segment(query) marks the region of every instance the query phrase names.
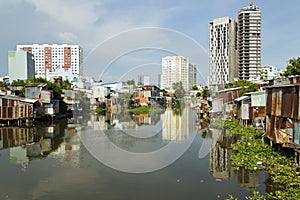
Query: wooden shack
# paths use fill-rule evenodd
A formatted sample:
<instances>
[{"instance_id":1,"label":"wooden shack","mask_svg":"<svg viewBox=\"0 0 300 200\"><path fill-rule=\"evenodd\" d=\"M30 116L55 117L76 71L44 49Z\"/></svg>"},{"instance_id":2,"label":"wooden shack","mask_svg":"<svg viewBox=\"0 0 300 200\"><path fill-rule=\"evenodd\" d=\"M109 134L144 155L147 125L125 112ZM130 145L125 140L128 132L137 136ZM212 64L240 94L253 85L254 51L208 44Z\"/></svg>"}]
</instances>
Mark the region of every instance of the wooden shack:
<instances>
[{"instance_id":1,"label":"wooden shack","mask_svg":"<svg viewBox=\"0 0 300 200\"><path fill-rule=\"evenodd\" d=\"M275 143L282 144L289 147L289 144L294 144L299 145L300 125L300 107L299 109L300 85L298 84L291 84L289 85L282 85L267 87L266 90L267 95L266 114L266 133L268 138Z\"/></svg>"},{"instance_id":2,"label":"wooden shack","mask_svg":"<svg viewBox=\"0 0 300 200\"><path fill-rule=\"evenodd\" d=\"M215 100L212 101L213 112L219 112L220 110L221 107L223 112L228 117L232 117L236 116L237 112L236 105L234 101L236 99L240 97L240 91L241 87L236 87L238 88L232 88L218 91L217 93L216 91L216 96ZM221 103L222 105L219 104Z\"/></svg>"},{"instance_id":3,"label":"wooden shack","mask_svg":"<svg viewBox=\"0 0 300 200\"><path fill-rule=\"evenodd\" d=\"M0 96L0 120L12 121L26 119L31 119L35 117L34 114L38 106L38 101L36 100L23 98L11 96Z\"/></svg>"}]
</instances>

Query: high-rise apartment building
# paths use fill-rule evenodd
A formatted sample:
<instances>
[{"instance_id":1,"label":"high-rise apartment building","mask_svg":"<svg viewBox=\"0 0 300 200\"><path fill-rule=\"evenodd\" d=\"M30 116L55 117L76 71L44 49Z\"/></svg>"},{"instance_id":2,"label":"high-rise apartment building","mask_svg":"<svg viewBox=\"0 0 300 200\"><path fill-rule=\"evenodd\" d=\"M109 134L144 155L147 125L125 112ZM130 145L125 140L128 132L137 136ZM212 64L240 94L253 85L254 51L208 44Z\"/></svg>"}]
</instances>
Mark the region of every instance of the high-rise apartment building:
<instances>
[{"instance_id":1,"label":"high-rise apartment building","mask_svg":"<svg viewBox=\"0 0 300 200\"><path fill-rule=\"evenodd\" d=\"M28 52L21 50L17 51L8 51L8 72L10 83L11 83L15 80L26 80L35 76L35 64L34 60L33 55Z\"/></svg>"},{"instance_id":2,"label":"high-rise apartment building","mask_svg":"<svg viewBox=\"0 0 300 200\"><path fill-rule=\"evenodd\" d=\"M162 69L161 84L161 88L164 89L171 91L173 90L173 84L176 83L182 82L183 87L186 91L187 90L191 89L192 86L196 84L196 76L197 72L196 70L196 66L190 63L189 64L189 59L182 56L168 56L162 58Z\"/></svg>"},{"instance_id":3,"label":"high-rise apartment building","mask_svg":"<svg viewBox=\"0 0 300 200\"><path fill-rule=\"evenodd\" d=\"M34 55L35 63L35 72L37 76L46 78L46 72L48 71L50 72L57 68L62 68L66 71L70 72L75 78L79 75L82 75L83 67L83 60L82 56L83 56L82 48L78 45L74 45L62 44L63 45L53 44L50 45L46 44L34 44L32 45L17 45L17 50L23 49Z\"/></svg>"},{"instance_id":4,"label":"high-rise apartment building","mask_svg":"<svg viewBox=\"0 0 300 200\"><path fill-rule=\"evenodd\" d=\"M247 79L252 80L260 78L261 56L261 11L257 6L250 2L250 5L241 9L238 13L238 53L239 75L239 79Z\"/></svg>"},{"instance_id":5,"label":"high-rise apartment building","mask_svg":"<svg viewBox=\"0 0 300 200\"><path fill-rule=\"evenodd\" d=\"M209 85L212 90L216 91L223 88L225 84L233 81L233 79L238 77L237 52L237 24L235 20L229 17L218 18L213 20L209 25Z\"/></svg>"}]
</instances>

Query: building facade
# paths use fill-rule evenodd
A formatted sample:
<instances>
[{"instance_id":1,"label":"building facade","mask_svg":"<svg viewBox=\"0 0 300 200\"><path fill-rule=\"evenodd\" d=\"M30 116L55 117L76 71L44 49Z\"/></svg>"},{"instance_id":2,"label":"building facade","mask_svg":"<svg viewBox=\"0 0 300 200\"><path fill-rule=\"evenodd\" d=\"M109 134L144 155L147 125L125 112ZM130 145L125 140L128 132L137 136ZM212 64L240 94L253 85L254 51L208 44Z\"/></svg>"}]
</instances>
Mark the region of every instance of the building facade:
<instances>
[{"instance_id":1,"label":"building facade","mask_svg":"<svg viewBox=\"0 0 300 200\"><path fill-rule=\"evenodd\" d=\"M186 91L191 89L192 86L196 84L197 77L196 75L197 73L196 66L190 63L189 64L189 59L182 56L168 56L162 58L162 69L161 84L161 88L167 90L172 91L173 84L176 83L182 82L182 86Z\"/></svg>"},{"instance_id":2,"label":"building facade","mask_svg":"<svg viewBox=\"0 0 300 200\"><path fill-rule=\"evenodd\" d=\"M18 80L18 79L22 80L26 80L35 76L35 64L34 60L33 55L28 52L21 50L17 51L8 51L8 73L10 82L11 84L14 80Z\"/></svg>"},{"instance_id":3,"label":"building facade","mask_svg":"<svg viewBox=\"0 0 300 200\"><path fill-rule=\"evenodd\" d=\"M213 20L209 25L209 85L212 90L216 91L224 88L225 84L231 82L238 77L237 52L237 24L235 20L229 17L218 18Z\"/></svg>"},{"instance_id":4,"label":"building facade","mask_svg":"<svg viewBox=\"0 0 300 200\"><path fill-rule=\"evenodd\" d=\"M265 80L269 80L274 79L280 77L280 73L278 69L274 66L268 65L266 66L262 66L261 69L261 79Z\"/></svg>"},{"instance_id":5,"label":"building facade","mask_svg":"<svg viewBox=\"0 0 300 200\"><path fill-rule=\"evenodd\" d=\"M64 44L60 45L56 44L35 44L31 45L17 45L17 50L23 49L34 55L35 63L35 72L38 77L46 78L47 71L52 72L56 68L60 68L64 69L68 71L74 76L69 78L72 79L77 76L82 75L83 69L83 53L82 48L78 45L72 45Z\"/></svg>"},{"instance_id":6,"label":"building facade","mask_svg":"<svg viewBox=\"0 0 300 200\"><path fill-rule=\"evenodd\" d=\"M241 9L238 13L238 53L239 75L239 79L255 80L260 78L261 56L261 11L257 6L250 2L250 5Z\"/></svg>"}]
</instances>

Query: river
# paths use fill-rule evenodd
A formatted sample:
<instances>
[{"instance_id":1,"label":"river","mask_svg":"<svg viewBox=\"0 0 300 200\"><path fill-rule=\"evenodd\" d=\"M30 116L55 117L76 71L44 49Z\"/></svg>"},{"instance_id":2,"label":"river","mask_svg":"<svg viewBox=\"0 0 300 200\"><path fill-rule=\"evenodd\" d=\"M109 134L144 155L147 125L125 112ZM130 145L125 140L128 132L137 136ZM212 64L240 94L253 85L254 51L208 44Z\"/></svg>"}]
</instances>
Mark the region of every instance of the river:
<instances>
[{"instance_id":1,"label":"river","mask_svg":"<svg viewBox=\"0 0 300 200\"><path fill-rule=\"evenodd\" d=\"M251 195L255 189L263 193L266 189L264 172L234 171L229 159L232 152L229 146L231 138L222 130L216 129L199 130L199 124L195 113L188 105L178 112L168 109L163 114L132 116L122 113L103 116L93 116L86 121L85 125L70 124L65 120L43 123L35 123L34 127L29 128L13 127L0 127L0 186L0 199L22 200L37 199L45 200L102 199L108 200L119 199L159 200L174 199L226 199L230 193L240 199L245 199L245 196Z\"/></svg>"}]
</instances>

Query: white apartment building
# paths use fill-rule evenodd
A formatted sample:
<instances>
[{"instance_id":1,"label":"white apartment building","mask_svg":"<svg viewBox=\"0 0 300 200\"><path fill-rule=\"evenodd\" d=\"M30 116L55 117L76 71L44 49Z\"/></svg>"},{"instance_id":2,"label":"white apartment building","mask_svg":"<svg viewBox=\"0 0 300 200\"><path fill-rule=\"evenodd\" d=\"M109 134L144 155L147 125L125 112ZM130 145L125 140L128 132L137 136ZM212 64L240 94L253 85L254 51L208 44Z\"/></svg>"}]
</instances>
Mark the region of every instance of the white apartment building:
<instances>
[{"instance_id":1,"label":"white apartment building","mask_svg":"<svg viewBox=\"0 0 300 200\"><path fill-rule=\"evenodd\" d=\"M68 73L73 75L73 77L70 77L70 81L75 77L82 75L83 69L83 53L82 48L78 45L72 45L64 44L60 45L56 44L35 44L31 45L17 45L17 50L23 49L34 55L35 63L35 72L37 77L41 77L46 78L46 71L52 72L54 68L62 68L66 71L70 71Z\"/></svg>"},{"instance_id":2,"label":"white apartment building","mask_svg":"<svg viewBox=\"0 0 300 200\"><path fill-rule=\"evenodd\" d=\"M196 66L190 63L189 64L189 59L182 56L168 56L162 58L162 67L161 84L161 88L170 91L174 90L173 89L173 84L176 83L182 82L183 88L186 90L190 90L192 86L196 84L197 73Z\"/></svg>"},{"instance_id":3,"label":"white apartment building","mask_svg":"<svg viewBox=\"0 0 300 200\"><path fill-rule=\"evenodd\" d=\"M238 49L239 79L245 79L254 80L260 78L261 56L261 12L259 8L251 2L250 6L242 8L238 13Z\"/></svg>"},{"instance_id":4,"label":"white apartment building","mask_svg":"<svg viewBox=\"0 0 300 200\"><path fill-rule=\"evenodd\" d=\"M269 65L261 67L260 74L261 72L261 79L266 80L271 80L279 77L280 75L279 70L274 66Z\"/></svg>"},{"instance_id":5,"label":"white apartment building","mask_svg":"<svg viewBox=\"0 0 300 200\"><path fill-rule=\"evenodd\" d=\"M237 52L237 24L235 20L229 17L218 18L213 20L209 25L209 85L212 90L216 91L223 88L225 84L231 82L238 77Z\"/></svg>"}]
</instances>

